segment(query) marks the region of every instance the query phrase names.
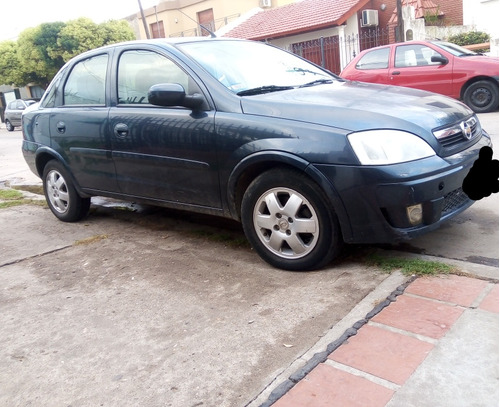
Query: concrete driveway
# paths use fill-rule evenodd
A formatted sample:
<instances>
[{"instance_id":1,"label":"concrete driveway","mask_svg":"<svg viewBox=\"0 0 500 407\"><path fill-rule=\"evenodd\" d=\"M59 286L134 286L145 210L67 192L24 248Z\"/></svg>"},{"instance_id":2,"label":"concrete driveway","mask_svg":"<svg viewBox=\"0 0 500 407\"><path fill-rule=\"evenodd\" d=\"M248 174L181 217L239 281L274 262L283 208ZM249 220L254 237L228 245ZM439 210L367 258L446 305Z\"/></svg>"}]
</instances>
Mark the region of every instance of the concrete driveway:
<instances>
[{"instance_id":1,"label":"concrete driveway","mask_svg":"<svg viewBox=\"0 0 500 407\"><path fill-rule=\"evenodd\" d=\"M368 266L358 259L367 247L350 247L346 256L324 270L310 273L291 273L272 268L262 261L245 242L239 225L213 218L162 209L132 207L110 201L95 200L91 215L82 223L68 224L57 221L47 208L28 204L0 211L0 405L143 406L246 406L272 387L287 370L295 369L306 362L309 355L361 318L406 279L398 273L389 275ZM412 241L410 250L440 256L449 249L451 259L468 260L452 251L456 240L476 254L477 240L468 232L473 230L485 240L498 239L498 203L497 210L487 209L482 216L489 228L475 227L476 205L464 214L471 223L457 222L444 229L454 240L436 237L443 248L435 251L434 244ZM38 179L29 173L19 152L21 132L7 133L4 128L0 130L0 183L38 183ZM477 256L498 261L498 243L494 249L488 246Z\"/></svg>"},{"instance_id":2,"label":"concrete driveway","mask_svg":"<svg viewBox=\"0 0 500 407\"><path fill-rule=\"evenodd\" d=\"M76 224L66 224L56 221L48 209L31 206L0 210L1 237L0 254L0 405L123 406L244 406L285 368L305 353L389 275L345 259L335 267L312 273L290 273L271 268L246 246L236 248L232 242L244 237L239 230L230 226L217 227L201 219L194 223L165 211L144 214L115 209L97 208L86 221ZM395 286L381 293L377 301L383 300Z\"/></svg>"}]
</instances>

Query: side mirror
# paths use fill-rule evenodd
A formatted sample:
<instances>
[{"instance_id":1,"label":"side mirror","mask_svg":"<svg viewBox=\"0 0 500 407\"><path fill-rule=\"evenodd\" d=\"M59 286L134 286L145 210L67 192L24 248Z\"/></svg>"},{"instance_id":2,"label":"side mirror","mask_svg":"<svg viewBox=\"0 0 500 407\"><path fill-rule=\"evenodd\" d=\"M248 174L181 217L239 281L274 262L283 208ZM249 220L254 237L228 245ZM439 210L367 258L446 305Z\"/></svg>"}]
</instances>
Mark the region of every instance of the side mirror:
<instances>
[{"instance_id":1,"label":"side mirror","mask_svg":"<svg viewBox=\"0 0 500 407\"><path fill-rule=\"evenodd\" d=\"M161 106L182 106L195 109L201 106L204 102L204 97L200 94L186 95L185 90L180 84L172 83L161 84L153 85L148 92L148 100L150 104Z\"/></svg>"},{"instance_id":2,"label":"side mirror","mask_svg":"<svg viewBox=\"0 0 500 407\"><path fill-rule=\"evenodd\" d=\"M445 65L449 62L447 58L443 56L439 55L435 55L431 57L431 62L436 62L442 64L440 65Z\"/></svg>"}]
</instances>

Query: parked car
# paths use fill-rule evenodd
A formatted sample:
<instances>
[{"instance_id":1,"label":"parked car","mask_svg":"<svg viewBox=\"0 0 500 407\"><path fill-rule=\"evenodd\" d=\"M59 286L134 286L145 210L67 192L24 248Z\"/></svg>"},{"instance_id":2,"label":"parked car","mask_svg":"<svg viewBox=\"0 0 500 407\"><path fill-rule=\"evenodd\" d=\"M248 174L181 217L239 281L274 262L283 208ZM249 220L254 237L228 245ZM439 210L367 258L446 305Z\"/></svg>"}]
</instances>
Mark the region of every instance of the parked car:
<instances>
[{"instance_id":1,"label":"parked car","mask_svg":"<svg viewBox=\"0 0 500 407\"><path fill-rule=\"evenodd\" d=\"M240 220L247 237L259 255L272 265L289 270L309 270L325 266L340 252L343 243L379 243L403 240L431 230L473 204L460 188L481 147L492 145L476 116L467 106L451 98L418 90L345 81L294 55L264 43L232 39L186 38L121 43L87 52L69 61L57 74L38 105L30 106L23 115L23 152L30 169L42 179L48 206L59 220L71 222L81 219L89 213L90 197L98 195L206 213Z\"/></svg>"},{"instance_id":2,"label":"parked car","mask_svg":"<svg viewBox=\"0 0 500 407\"><path fill-rule=\"evenodd\" d=\"M457 45L441 41L412 41L373 48L363 51L352 60L341 73L341 77L351 80L408 87L430 91L438 93L461 100L477 113L489 112L498 110L499 104L499 59L475 53Z\"/></svg>"},{"instance_id":3,"label":"parked car","mask_svg":"<svg viewBox=\"0 0 500 407\"><path fill-rule=\"evenodd\" d=\"M27 100L17 99L7 104L6 109L4 113L6 127L8 131L13 131L17 127L21 126L21 122L22 112L30 105L37 102L34 100Z\"/></svg>"}]
</instances>

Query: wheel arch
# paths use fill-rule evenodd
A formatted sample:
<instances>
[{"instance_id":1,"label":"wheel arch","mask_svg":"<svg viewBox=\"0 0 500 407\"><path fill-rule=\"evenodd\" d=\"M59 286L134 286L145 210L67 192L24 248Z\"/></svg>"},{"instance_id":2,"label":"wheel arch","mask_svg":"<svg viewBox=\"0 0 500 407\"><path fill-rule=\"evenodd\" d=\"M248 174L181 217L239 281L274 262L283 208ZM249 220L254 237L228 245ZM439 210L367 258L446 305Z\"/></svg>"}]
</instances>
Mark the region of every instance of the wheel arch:
<instances>
[{"instance_id":1,"label":"wheel arch","mask_svg":"<svg viewBox=\"0 0 500 407\"><path fill-rule=\"evenodd\" d=\"M305 160L292 154L279 151L267 151L253 154L240 162L232 171L228 181L228 186L227 193L229 209L232 217L237 220L241 221L241 205L244 194L251 182L261 174L271 169L278 168L287 168L304 173L321 188L328 202L333 208L338 219L344 240L348 239L352 234L349 220L343 204L335 188L327 178L315 167Z\"/></svg>"},{"instance_id":2,"label":"wheel arch","mask_svg":"<svg viewBox=\"0 0 500 407\"><path fill-rule=\"evenodd\" d=\"M68 173L74 186L78 193L82 197L91 197L82 191L78 183L72 173L66 161L60 154L53 150L48 148L41 147L37 150L36 154L35 163L37 172L40 178L43 178L44 169L48 162L52 160L56 160L64 166Z\"/></svg>"}]
</instances>

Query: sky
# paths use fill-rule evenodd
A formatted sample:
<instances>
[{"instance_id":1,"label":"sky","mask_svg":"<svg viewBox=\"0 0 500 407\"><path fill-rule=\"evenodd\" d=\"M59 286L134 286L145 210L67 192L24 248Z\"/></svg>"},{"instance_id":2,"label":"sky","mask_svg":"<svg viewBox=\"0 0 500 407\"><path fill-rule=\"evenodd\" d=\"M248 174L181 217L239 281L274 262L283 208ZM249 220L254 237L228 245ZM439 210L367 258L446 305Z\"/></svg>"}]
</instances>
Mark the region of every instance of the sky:
<instances>
[{"instance_id":1,"label":"sky","mask_svg":"<svg viewBox=\"0 0 500 407\"><path fill-rule=\"evenodd\" d=\"M64 22L82 17L87 17L98 23L113 19L120 19L135 13L139 11L139 5L138 0L2 0L0 4L0 41L11 40L16 40L17 36L26 28L33 27L46 22L64 21ZM160 0L140 0L144 9L158 4Z\"/></svg>"}]
</instances>

